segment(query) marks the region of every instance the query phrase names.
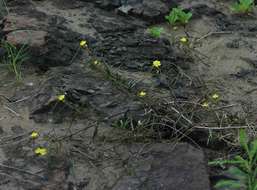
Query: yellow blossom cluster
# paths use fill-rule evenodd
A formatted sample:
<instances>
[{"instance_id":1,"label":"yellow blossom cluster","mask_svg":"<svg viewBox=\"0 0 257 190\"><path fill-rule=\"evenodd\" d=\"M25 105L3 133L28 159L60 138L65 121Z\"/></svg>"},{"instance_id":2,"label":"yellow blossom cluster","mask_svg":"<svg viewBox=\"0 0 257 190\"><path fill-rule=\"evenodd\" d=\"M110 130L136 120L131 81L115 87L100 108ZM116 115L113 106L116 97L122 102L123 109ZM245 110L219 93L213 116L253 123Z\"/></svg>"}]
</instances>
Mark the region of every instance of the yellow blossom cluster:
<instances>
[{"instance_id":1,"label":"yellow blossom cluster","mask_svg":"<svg viewBox=\"0 0 257 190\"><path fill-rule=\"evenodd\" d=\"M216 101L218 101L220 97L221 96L217 93L213 93L210 97L210 100L208 101L206 100L200 105L204 108L208 108L210 106L211 102Z\"/></svg>"},{"instance_id":2,"label":"yellow blossom cluster","mask_svg":"<svg viewBox=\"0 0 257 190\"><path fill-rule=\"evenodd\" d=\"M35 154L39 156L45 156L47 153L47 149L42 147L37 147L34 151ZM34 140L38 138L39 137L39 133L36 131L32 131L30 135L30 138Z\"/></svg>"}]
</instances>

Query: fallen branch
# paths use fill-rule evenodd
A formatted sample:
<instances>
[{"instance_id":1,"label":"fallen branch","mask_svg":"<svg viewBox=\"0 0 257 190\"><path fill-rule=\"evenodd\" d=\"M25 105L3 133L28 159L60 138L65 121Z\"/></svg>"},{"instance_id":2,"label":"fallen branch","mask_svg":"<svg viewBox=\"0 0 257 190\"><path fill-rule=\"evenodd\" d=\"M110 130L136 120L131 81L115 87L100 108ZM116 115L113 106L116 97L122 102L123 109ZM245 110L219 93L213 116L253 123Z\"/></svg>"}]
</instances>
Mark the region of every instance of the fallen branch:
<instances>
[{"instance_id":1,"label":"fallen branch","mask_svg":"<svg viewBox=\"0 0 257 190\"><path fill-rule=\"evenodd\" d=\"M195 128L199 129L214 130L223 130L236 129L240 129L253 128L257 128L257 126L234 126L220 127L211 127L197 126L192 127Z\"/></svg>"}]
</instances>

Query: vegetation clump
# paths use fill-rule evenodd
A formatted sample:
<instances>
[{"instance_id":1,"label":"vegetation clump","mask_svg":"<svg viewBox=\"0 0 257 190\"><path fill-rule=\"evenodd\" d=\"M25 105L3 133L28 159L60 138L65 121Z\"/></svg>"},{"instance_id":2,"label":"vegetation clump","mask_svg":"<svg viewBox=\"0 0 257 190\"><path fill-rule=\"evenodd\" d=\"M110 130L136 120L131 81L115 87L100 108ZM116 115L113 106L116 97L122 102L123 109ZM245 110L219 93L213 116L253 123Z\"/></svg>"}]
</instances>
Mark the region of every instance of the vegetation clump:
<instances>
[{"instance_id":1,"label":"vegetation clump","mask_svg":"<svg viewBox=\"0 0 257 190\"><path fill-rule=\"evenodd\" d=\"M183 9L179 8L173 8L169 14L170 15L166 15L165 18L169 23L169 24L173 25L178 23L184 25L186 25L192 17L194 15L190 12L188 12L186 13Z\"/></svg>"},{"instance_id":2,"label":"vegetation clump","mask_svg":"<svg viewBox=\"0 0 257 190\"><path fill-rule=\"evenodd\" d=\"M229 168L227 172L231 175L231 179L227 179L221 180L214 186L217 188L222 188L226 190L242 189L247 190L257 190L257 139L250 141L247 136L245 130L240 130L239 137L239 141L242 148L245 154L245 157L244 157L240 155L235 156L233 159L223 160L219 160L213 161L208 164L213 165L221 165L228 164L234 166Z\"/></svg>"},{"instance_id":3,"label":"vegetation clump","mask_svg":"<svg viewBox=\"0 0 257 190\"><path fill-rule=\"evenodd\" d=\"M153 27L149 29L150 35L155 38L160 38L161 35L164 29L161 27Z\"/></svg>"},{"instance_id":4,"label":"vegetation clump","mask_svg":"<svg viewBox=\"0 0 257 190\"><path fill-rule=\"evenodd\" d=\"M246 14L252 11L252 10L254 6L254 0L239 0L239 2L236 2L233 6L232 4L231 10L236 13L241 14Z\"/></svg>"},{"instance_id":5,"label":"vegetation clump","mask_svg":"<svg viewBox=\"0 0 257 190\"><path fill-rule=\"evenodd\" d=\"M1 65L3 66L7 66L8 70L12 73L14 73L17 80L21 80L21 67L24 62L28 59L28 55L27 51L28 49L24 44L23 46L19 48L10 43L6 42L5 41L2 45L6 52L6 54L2 60L1 61Z\"/></svg>"}]
</instances>

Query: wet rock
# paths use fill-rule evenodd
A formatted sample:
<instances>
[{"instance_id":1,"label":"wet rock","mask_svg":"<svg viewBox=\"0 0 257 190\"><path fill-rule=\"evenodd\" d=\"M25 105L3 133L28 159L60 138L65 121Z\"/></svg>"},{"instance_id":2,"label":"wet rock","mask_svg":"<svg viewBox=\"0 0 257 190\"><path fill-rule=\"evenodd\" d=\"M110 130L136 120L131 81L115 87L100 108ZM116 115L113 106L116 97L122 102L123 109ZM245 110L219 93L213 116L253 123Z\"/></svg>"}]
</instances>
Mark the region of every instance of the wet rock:
<instances>
[{"instance_id":1,"label":"wet rock","mask_svg":"<svg viewBox=\"0 0 257 190\"><path fill-rule=\"evenodd\" d=\"M3 135L4 134L4 130L2 126L0 126L0 135Z\"/></svg>"},{"instance_id":2,"label":"wet rock","mask_svg":"<svg viewBox=\"0 0 257 190\"><path fill-rule=\"evenodd\" d=\"M151 22L159 22L164 20L164 16L168 14L170 10L171 6L168 6L167 3L166 3L162 1L153 1L145 0L139 5L135 6L131 12L131 14L144 19ZM175 5L174 3L173 6Z\"/></svg>"},{"instance_id":3,"label":"wet rock","mask_svg":"<svg viewBox=\"0 0 257 190\"><path fill-rule=\"evenodd\" d=\"M20 134L24 132L24 129L20 126L15 125L15 127L14 125L11 129L14 134Z\"/></svg>"},{"instance_id":4,"label":"wet rock","mask_svg":"<svg viewBox=\"0 0 257 190\"><path fill-rule=\"evenodd\" d=\"M12 44L15 45L25 45L30 47L31 48L40 48L42 49L46 44L46 40L47 32L43 31L24 30L19 30L17 31L11 32L7 34L6 38L7 42Z\"/></svg>"},{"instance_id":5,"label":"wet rock","mask_svg":"<svg viewBox=\"0 0 257 190\"><path fill-rule=\"evenodd\" d=\"M54 0L56 1L52 2L53 4L61 9L74 9L79 8L85 6L85 3L81 1L77 0L68 0L70 1L64 0ZM36 0L38 1L40 0Z\"/></svg>"},{"instance_id":6,"label":"wet rock","mask_svg":"<svg viewBox=\"0 0 257 190\"><path fill-rule=\"evenodd\" d=\"M237 32L247 32L246 34L242 34L242 35L255 37L255 33L257 30L257 25L254 19L247 19L243 17L240 17L236 15L231 16L221 15L217 15L216 18L216 23L220 29L220 30L225 31L232 32L230 31Z\"/></svg>"},{"instance_id":7,"label":"wet rock","mask_svg":"<svg viewBox=\"0 0 257 190\"><path fill-rule=\"evenodd\" d=\"M162 61L162 65L165 67L170 67L169 62L175 62L178 57L174 52L173 48L168 44L166 44L165 40L157 40L150 37L146 35L141 31L136 32L132 32L126 31L127 32L122 32L103 34L105 36L105 40L96 44L93 48L95 55L99 57L109 64L115 66L119 66L133 70L149 70L150 66L154 60L158 60Z\"/></svg>"},{"instance_id":8,"label":"wet rock","mask_svg":"<svg viewBox=\"0 0 257 190\"><path fill-rule=\"evenodd\" d=\"M235 49L239 48L240 39L236 39L232 41L227 43L226 45L228 48L232 48Z\"/></svg>"},{"instance_id":9,"label":"wet rock","mask_svg":"<svg viewBox=\"0 0 257 190\"><path fill-rule=\"evenodd\" d=\"M118 13L125 14L123 15L128 15L131 10L133 10L133 7L129 5L124 5L122 6L117 9Z\"/></svg>"},{"instance_id":10,"label":"wet rock","mask_svg":"<svg viewBox=\"0 0 257 190\"><path fill-rule=\"evenodd\" d=\"M164 0L101 0L97 1L93 1L95 4L100 7L108 10L112 10L117 9L118 12L125 14L132 15L150 22L159 22L163 20L164 20L164 15L168 14L171 8L177 6L178 1L170 0L162 1ZM85 1L89 2L93 2L89 0L88 0Z\"/></svg>"},{"instance_id":11,"label":"wet rock","mask_svg":"<svg viewBox=\"0 0 257 190\"><path fill-rule=\"evenodd\" d=\"M75 113L80 114L79 110L83 109L82 117L91 118L97 118L100 120L110 123L124 117L140 117L143 115L142 104L134 98L128 99L126 94L121 92L109 81L107 81L100 75L91 70L84 69L83 71L79 66L74 66L67 69L60 70L60 69L49 72L50 76L56 76L48 81L38 90L37 96L34 97L30 104L31 118L39 122L46 122L50 120L54 120L51 122L60 122L71 117ZM65 103L63 103L56 100L57 95L66 93Z\"/></svg>"},{"instance_id":12,"label":"wet rock","mask_svg":"<svg viewBox=\"0 0 257 190\"><path fill-rule=\"evenodd\" d=\"M47 17L45 14L37 12L38 15L36 15L41 17L32 17L28 14L23 15L19 15L19 13L12 13L5 17L4 19L3 26L4 24L3 31L3 32L7 33L20 30L36 30L44 28L48 26L48 22Z\"/></svg>"},{"instance_id":13,"label":"wet rock","mask_svg":"<svg viewBox=\"0 0 257 190\"><path fill-rule=\"evenodd\" d=\"M156 85L163 88L167 88L168 90L169 86L169 82L168 79L166 75L160 74L160 76L156 77Z\"/></svg>"},{"instance_id":14,"label":"wet rock","mask_svg":"<svg viewBox=\"0 0 257 190\"><path fill-rule=\"evenodd\" d=\"M27 46L30 56L30 61L32 64L41 68L45 68L54 66L67 65L71 64L71 60L77 51L77 58L81 52L77 50L79 46L79 42L82 38L81 35L71 31L66 28L63 24L65 20L57 16L49 16L43 13L31 9L25 14L19 15L19 11L18 13L8 15L5 19L3 23L3 31L5 35L5 38L8 42L17 46Z\"/></svg>"},{"instance_id":15,"label":"wet rock","mask_svg":"<svg viewBox=\"0 0 257 190\"><path fill-rule=\"evenodd\" d=\"M185 9L190 10L192 11L194 18L200 18L205 15L206 16L216 17L217 15L224 16L226 16L223 13L214 8L208 6L204 4L199 4L189 7L184 7Z\"/></svg>"},{"instance_id":16,"label":"wet rock","mask_svg":"<svg viewBox=\"0 0 257 190\"><path fill-rule=\"evenodd\" d=\"M0 47L0 59L4 57L3 56L6 54L6 50L2 47Z\"/></svg>"},{"instance_id":17,"label":"wet rock","mask_svg":"<svg viewBox=\"0 0 257 190\"><path fill-rule=\"evenodd\" d=\"M134 174L127 176L122 177L117 183L112 190L157 190L185 190L189 189L192 190L209 190L210 186L204 156L202 151L197 149L193 147L188 144L179 144L174 147L172 145L164 144L156 144L149 147L149 152L147 151L136 159L130 161L131 169L133 168Z\"/></svg>"}]
</instances>

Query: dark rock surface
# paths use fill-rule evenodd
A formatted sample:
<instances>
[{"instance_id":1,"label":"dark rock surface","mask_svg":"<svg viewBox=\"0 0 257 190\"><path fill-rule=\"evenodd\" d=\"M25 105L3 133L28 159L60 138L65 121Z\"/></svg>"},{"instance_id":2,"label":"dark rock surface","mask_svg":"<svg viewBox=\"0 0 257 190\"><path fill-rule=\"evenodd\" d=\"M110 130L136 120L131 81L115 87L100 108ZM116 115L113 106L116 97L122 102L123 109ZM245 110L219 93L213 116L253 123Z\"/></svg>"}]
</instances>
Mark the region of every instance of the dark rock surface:
<instances>
[{"instance_id":1,"label":"dark rock surface","mask_svg":"<svg viewBox=\"0 0 257 190\"><path fill-rule=\"evenodd\" d=\"M79 47L79 42L81 38L81 35L73 32L64 27L63 24L64 20L57 16L48 16L43 13L38 12L32 9L25 14L16 13L10 14L4 19L3 26L3 30L4 36L8 42L18 46L26 46L30 49L31 55L30 61L34 66L45 68L53 66L65 65L69 65L72 57L76 52Z\"/></svg>"},{"instance_id":2,"label":"dark rock surface","mask_svg":"<svg viewBox=\"0 0 257 190\"><path fill-rule=\"evenodd\" d=\"M1 149L4 156L0 159L1 163L17 167L35 174L40 173L29 178L25 175L17 175L22 184L12 181L3 182L6 178L1 179L0 189L25 189L54 190L58 189L71 190L170 190L210 190L210 185L203 152L187 144L179 144L153 143L147 144L131 142L130 138L138 139L143 142L146 134L137 134L132 130L126 130L126 126L122 128L114 128L115 133L110 126L124 119L128 120L133 124L149 119L148 114L156 111L160 107L149 109L145 106L156 105L172 101L170 90L177 97L189 98L193 91L188 90L190 86L179 71L178 67L186 71L189 67L190 60L178 53L175 47L166 38L156 39L149 36L146 31L149 23L160 22L169 11L173 7L180 1L166 0L85 0L29 1L23 0L19 1L15 0L8 4L12 11L3 21L3 35L8 42L18 46L26 45L30 48L31 58L31 64L48 71L43 74L35 73L34 83L17 88L11 100L18 101L19 105L14 107L12 114L20 114L29 121L14 126L22 126L19 130L12 128L12 132L19 133L21 137L12 139L12 144ZM36 145L52 148L56 145L59 149L48 157L36 157L33 151ZM118 80L102 71L102 66L94 68L91 63L98 60L122 76ZM158 77L150 64L155 60L160 60L162 64L162 72ZM42 131L38 140L33 141L28 137L30 130L35 128ZM147 96L151 97L151 103L137 97L140 90L147 90ZM81 39L87 40L89 49L83 49L78 46ZM91 121L100 125L91 130L85 130ZM65 94L64 102L57 101L57 96ZM125 88L128 83L134 83L131 91ZM165 114L170 107L167 103L165 108L161 108ZM181 114L177 112L175 116L181 118ZM29 122L30 128L23 129ZM68 20L76 16L78 20ZM15 170L9 174L16 176ZM116 135L117 130L122 133ZM125 138L124 143L120 138ZM134 80L122 80L128 78Z\"/></svg>"},{"instance_id":3,"label":"dark rock surface","mask_svg":"<svg viewBox=\"0 0 257 190\"><path fill-rule=\"evenodd\" d=\"M85 69L81 70L81 67L73 66L67 69L61 69L59 68L48 73L50 77L54 75L50 80L46 81L37 89L32 93L37 94L32 100L30 108L31 112L31 118L33 118L37 121L44 122L51 120L54 122L59 122L74 113L74 112L78 114L83 110L83 117L90 119L97 118L98 121L104 121L109 123L121 119L125 116L139 120L144 115L142 103L139 102L136 97L127 98L128 94L119 91L117 86L113 85L112 82L106 80L106 78L102 77L100 73L94 73L94 71ZM56 97L61 94L66 94L66 105L56 101Z\"/></svg>"},{"instance_id":4,"label":"dark rock surface","mask_svg":"<svg viewBox=\"0 0 257 190\"><path fill-rule=\"evenodd\" d=\"M123 14L126 14L138 17L139 18L146 20L150 22L159 22L164 20L164 15L165 15L169 12L172 7L176 7L178 2L180 1L168 0L101 0L97 1L85 0L88 2L93 2L98 6L105 9L109 10L113 10L115 9L119 12Z\"/></svg>"},{"instance_id":5,"label":"dark rock surface","mask_svg":"<svg viewBox=\"0 0 257 190\"><path fill-rule=\"evenodd\" d=\"M135 169L134 175L122 177L114 187L113 190L180 190L184 189L197 190L209 190L210 188L209 180L204 176L208 175L204 166L204 156L202 152L198 150L187 144L180 144L173 146L169 144L155 144L150 147L148 152L144 153L137 158L131 163Z\"/></svg>"},{"instance_id":6,"label":"dark rock surface","mask_svg":"<svg viewBox=\"0 0 257 190\"><path fill-rule=\"evenodd\" d=\"M143 33L142 31L130 31L132 32L126 31L128 32L115 32L104 34L105 40L101 42L95 46L94 51L97 57L101 57L104 61L111 65L116 66L120 66L125 67L129 69L146 70L151 65L154 60L158 60L162 61L163 65L167 67L168 62L176 62L177 54L176 56L174 52L170 45L169 41L162 40L158 40L151 38ZM101 55L105 55L102 58Z\"/></svg>"}]
</instances>

